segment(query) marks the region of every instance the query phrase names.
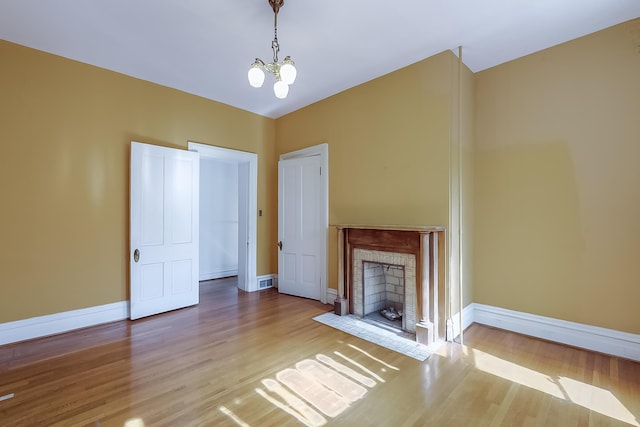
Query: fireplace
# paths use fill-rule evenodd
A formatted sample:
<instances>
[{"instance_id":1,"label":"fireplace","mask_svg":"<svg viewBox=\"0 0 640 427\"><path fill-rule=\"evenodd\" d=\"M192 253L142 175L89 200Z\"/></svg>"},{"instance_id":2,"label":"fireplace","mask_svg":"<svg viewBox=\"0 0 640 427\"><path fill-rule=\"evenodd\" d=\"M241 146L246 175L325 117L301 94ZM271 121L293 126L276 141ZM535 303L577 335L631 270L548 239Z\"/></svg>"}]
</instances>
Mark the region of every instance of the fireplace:
<instances>
[{"instance_id":1,"label":"fireplace","mask_svg":"<svg viewBox=\"0 0 640 427\"><path fill-rule=\"evenodd\" d=\"M364 318L369 317L375 320L381 320L372 312L392 307L397 310L401 307L402 315L400 323L390 324L403 330L416 333L416 285L415 256L407 254L367 250L356 248L353 252L353 269L351 314ZM399 270L402 274L402 284L387 284L385 279L385 296L384 305L378 305L373 301L367 301L367 295L366 288L372 285L367 283L367 264L377 265L382 270L387 270L397 276ZM376 284L368 296L381 295L381 284ZM397 295L402 287L402 299L398 301ZM395 288L391 294L386 291L387 286ZM370 268L368 274L374 274Z\"/></svg>"},{"instance_id":2,"label":"fireplace","mask_svg":"<svg viewBox=\"0 0 640 427\"><path fill-rule=\"evenodd\" d=\"M338 225L338 296L335 302L335 314L344 315L349 313L364 318L369 316L377 317L383 309L392 307L397 311L401 307L401 322L394 325L404 330L416 333L416 340L427 345L445 336L441 327L440 314L444 314L444 301L439 292L440 274L444 272L443 260L438 255L444 248L444 227L403 227ZM390 283L381 284L380 273L375 270L381 269L393 276ZM368 276L377 277L373 279L373 285L367 283ZM402 291L396 279L401 276L402 280ZM368 295L365 286L373 288L369 292L375 296Z\"/></svg>"},{"instance_id":3,"label":"fireplace","mask_svg":"<svg viewBox=\"0 0 640 427\"><path fill-rule=\"evenodd\" d=\"M354 310L356 314L363 318L390 326L398 329L407 330L405 306L409 304L405 301L405 275L404 266L378 262L362 261L362 303ZM359 286L354 282L354 294ZM406 296L411 299L411 294Z\"/></svg>"}]
</instances>

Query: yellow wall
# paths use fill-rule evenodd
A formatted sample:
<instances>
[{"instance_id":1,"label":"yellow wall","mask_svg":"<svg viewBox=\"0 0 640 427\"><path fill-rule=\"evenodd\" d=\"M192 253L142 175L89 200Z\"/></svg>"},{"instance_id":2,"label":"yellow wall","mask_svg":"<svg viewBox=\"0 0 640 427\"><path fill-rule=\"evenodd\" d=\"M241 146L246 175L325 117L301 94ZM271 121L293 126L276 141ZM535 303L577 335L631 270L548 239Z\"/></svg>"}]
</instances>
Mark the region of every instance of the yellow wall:
<instances>
[{"instance_id":1,"label":"yellow wall","mask_svg":"<svg viewBox=\"0 0 640 427\"><path fill-rule=\"evenodd\" d=\"M272 206L271 190L278 182L274 147L275 121L181 92L9 43L0 40L0 145L0 323L42 315L121 301L128 299L128 268L129 150L131 140L186 149L188 140L257 153L259 160L258 206L266 214L258 221L258 274L274 273L271 217L277 215L276 206Z\"/></svg>"},{"instance_id":2,"label":"yellow wall","mask_svg":"<svg viewBox=\"0 0 640 427\"><path fill-rule=\"evenodd\" d=\"M343 92L278 119L276 125L276 147L278 155L325 142L329 144L329 224L449 225L449 211L450 147L453 131L457 131L457 123L452 121L453 112L457 110L457 59L449 50L430 58ZM465 77L463 102L467 109L462 126L467 147L471 147L473 136L472 127L473 121L471 97L473 74L464 66ZM329 263L328 286L336 289L337 276L336 249L336 231L332 228L329 235ZM466 163L471 158L465 153ZM472 200L469 191L465 197Z\"/></svg>"},{"instance_id":3,"label":"yellow wall","mask_svg":"<svg viewBox=\"0 0 640 427\"><path fill-rule=\"evenodd\" d=\"M463 67L461 97L457 91L457 58L450 52L444 52L290 114L275 121L191 95L9 43L0 42L0 133L2 152L0 159L0 323L128 299L128 184L129 142L133 140L185 149L188 140L259 153L259 207L265 214L258 219L258 274L276 273L277 197L277 156L326 141L329 145L330 190L329 223L446 225L450 234L459 202L462 206L462 275L466 306L470 301L640 334L638 259L640 250L640 167L640 78L640 20L635 20L475 74ZM336 286L335 233L331 230L329 244L329 287ZM458 145L462 144L462 193L457 192ZM458 98L463 116L458 129ZM452 314L458 309L454 293Z\"/></svg>"},{"instance_id":4,"label":"yellow wall","mask_svg":"<svg viewBox=\"0 0 640 427\"><path fill-rule=\"evenodd\" d=\"M640 20L634 20L493 68L476 74L477 140L475 213L475 302L640 334L640 263L640 53Z\"/></svg>"}]
</instances>

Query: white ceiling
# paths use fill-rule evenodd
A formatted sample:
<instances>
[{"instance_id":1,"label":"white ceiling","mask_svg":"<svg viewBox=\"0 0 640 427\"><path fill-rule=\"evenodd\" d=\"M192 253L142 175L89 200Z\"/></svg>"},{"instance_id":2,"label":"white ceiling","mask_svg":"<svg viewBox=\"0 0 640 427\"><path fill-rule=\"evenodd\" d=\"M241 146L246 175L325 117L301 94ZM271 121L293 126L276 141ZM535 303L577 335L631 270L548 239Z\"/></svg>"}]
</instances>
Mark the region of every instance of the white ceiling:
<instances>
[{"instance_id":1,"label":"white ceiling","mask_svg":"<svg viewBox=\"0 0 640 427\"><path fill-rule=\"evenodd\" d=\"M464 63L475 72L640 16L640 0L402 0L394 2L377 0L350 0L336 1L286 0L278 15L278 36L281 48L280 59L289 54L296 63L298 77L285 100L276 99L271 88L272 80L268 75L264 87L257 89L248 86L246 72L256 56L268 62L272 59L273 11L265 0L0 0L0 38L181 90L272 118L276 118L354 86L446 50L462 46Z\"/></svg>"}]
</instances>

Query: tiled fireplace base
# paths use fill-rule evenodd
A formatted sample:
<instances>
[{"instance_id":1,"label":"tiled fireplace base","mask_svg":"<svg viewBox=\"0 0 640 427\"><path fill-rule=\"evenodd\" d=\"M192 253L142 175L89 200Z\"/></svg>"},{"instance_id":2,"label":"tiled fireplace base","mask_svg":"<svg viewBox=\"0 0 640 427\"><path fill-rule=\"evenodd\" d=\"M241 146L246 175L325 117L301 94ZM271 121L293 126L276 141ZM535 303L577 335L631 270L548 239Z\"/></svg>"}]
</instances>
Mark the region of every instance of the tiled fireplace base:
<instances>
[{"instance_id":1,"label":"tiled fireplace base","mask_svg":"<svg viewBox=\"0 0 640 427\"><path fill-rule=\"evenodd\" d=\"M416 316L416 263L414 255L408 254L370 250L356 248L353 251L353 290L352 296L353 300L353 313L360 317L364 317L363 302L363 291L364 287L363 280L363 263L364 261L403 266L405 271L405 294L403 324L403 330L415 332Z\"/></svg>"}]
</instances>

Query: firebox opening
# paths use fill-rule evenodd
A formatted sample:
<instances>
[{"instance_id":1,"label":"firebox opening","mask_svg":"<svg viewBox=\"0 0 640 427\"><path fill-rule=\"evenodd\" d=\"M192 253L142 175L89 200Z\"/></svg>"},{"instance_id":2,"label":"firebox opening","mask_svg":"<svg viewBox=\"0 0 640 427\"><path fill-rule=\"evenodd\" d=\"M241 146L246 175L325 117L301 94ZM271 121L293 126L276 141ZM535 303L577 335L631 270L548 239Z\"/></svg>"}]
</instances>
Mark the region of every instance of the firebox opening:
<instances>
[{"instance_id":1,"label":"firebox opening","mask_svg":"<svg viewBox=\"0 0 640 427\"><path fill-rule=\"evenodd\" d=\"M403 323L405 294L405 277L404 266L374 262L363 261L363 270L364 319L385 324L401 330L404 329Z\"/></svg>"}]
</instances>

